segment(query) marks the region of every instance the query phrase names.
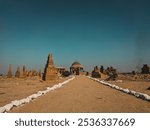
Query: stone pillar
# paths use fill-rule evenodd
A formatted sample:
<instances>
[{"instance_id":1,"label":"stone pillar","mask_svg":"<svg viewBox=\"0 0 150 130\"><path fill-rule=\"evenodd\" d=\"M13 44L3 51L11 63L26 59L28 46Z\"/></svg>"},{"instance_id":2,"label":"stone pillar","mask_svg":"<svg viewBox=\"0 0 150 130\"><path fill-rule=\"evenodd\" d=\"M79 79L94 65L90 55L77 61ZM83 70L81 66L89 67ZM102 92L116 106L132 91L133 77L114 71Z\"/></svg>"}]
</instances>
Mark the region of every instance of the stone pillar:
<instances>
[{"instance_id":1,"label":"stone pillar","mask_svg":"<svg viewBox=\"0 0 150 130\"><path fill-rule=\"evenodd\" d=\"M7 74L7 78L11 78L13 76L12 71L12 66L13 65L9 64L8 73Z\"/></svg>"},{"instance_id":2,"label":"stone pillar","mask_svg":"<svg viewBox=\"0 0 150 130\"><path fill-rule=\"evenodd\" d=\"M27 75L26 72L26 68L27 67L23 66L23 76L25 79Z\"/></svg>"},{"instance_id":3,"label":"stone pillar","mask_svg":"<svg viewBox=\"0 0 150 130\"><path fill-rule=\"evenodd\" d=\"M15 72L15 77L20 78L21 74L20 71L20 67L17 67L16 74Z\"/></svg>"}]
</instances>

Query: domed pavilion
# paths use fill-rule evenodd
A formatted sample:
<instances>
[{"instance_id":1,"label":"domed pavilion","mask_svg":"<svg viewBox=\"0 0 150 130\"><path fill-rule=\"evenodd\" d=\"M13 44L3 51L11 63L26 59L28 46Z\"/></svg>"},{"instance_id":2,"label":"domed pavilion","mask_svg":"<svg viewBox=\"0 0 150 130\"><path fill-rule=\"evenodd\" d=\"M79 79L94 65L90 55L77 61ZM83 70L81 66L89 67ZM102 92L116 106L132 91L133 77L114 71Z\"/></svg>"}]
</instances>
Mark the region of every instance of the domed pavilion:
<instances>
[{"instance_id":1,"label":"domed pavilion","mask_svg":"<svg viewBox=\"0 0 150 130\"><path fill-rule=\"evenodd\" d=\"M76 62L73 62L70 68L70 72L73 74L77 75L81 75L85 73L84 70L83 64L82 66L79 62L75 61Z\"/></svg>"}]
</instances>

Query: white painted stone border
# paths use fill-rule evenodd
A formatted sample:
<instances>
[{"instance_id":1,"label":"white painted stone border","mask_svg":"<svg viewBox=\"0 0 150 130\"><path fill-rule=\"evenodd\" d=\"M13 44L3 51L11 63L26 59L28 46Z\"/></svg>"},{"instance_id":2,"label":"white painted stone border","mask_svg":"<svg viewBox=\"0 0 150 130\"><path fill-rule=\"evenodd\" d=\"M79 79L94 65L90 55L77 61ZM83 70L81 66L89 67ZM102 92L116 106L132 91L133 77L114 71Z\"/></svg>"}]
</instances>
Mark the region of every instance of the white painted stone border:
<instances>
[{"instance_id":1,"label":"white painted stone border","mask_svg":"<svg viewBox=\"0 0 150 130\"><path fill-rule=\"evenodd\" d=\"M136 97L150 102L150 96L147 94L146 94L132 90L122 88L116 85L112 84L109 83L103 80L101 80L94 78L88 76L88 78L89 78L104 85L108 86L112 88L120 91L134 96Z\"/></svg>"},{"instance_id":2,"label":"white painted stone border","mask_svg":"<svg viewBox=\"0 0 150 130\"><path fill-rule=\"evenodd\" d=\"M4 113L10 111L13 107L17 107L30 102L35 99L49 92L64 86L66 84L75 78L75 76L72 76L71 78L61 83L59 83L51 87L47 87L47 89L42 91L38 91L38 92L27 97L19 100L10 101L12 102L2 107L0 107L0 113Z\"/></svg>"}]
</instances>

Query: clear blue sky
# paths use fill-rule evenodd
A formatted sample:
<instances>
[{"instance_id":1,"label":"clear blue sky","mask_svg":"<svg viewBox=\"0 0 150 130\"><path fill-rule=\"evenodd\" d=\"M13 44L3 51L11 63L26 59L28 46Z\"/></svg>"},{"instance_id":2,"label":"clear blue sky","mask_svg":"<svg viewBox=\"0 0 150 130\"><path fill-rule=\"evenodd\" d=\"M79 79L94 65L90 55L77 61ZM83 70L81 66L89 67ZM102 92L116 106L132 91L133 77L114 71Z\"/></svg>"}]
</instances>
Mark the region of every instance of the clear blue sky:
<instances>
[{"instance_id":1,"label":"clear blue sky","mask_svg":"<svg viewBox=\"0 0 150 130\"><path fill-rule=\"evenodd\" d=\"M0 62L1 66L0 71L1 73L7 71L8 64L12 64L14 69L19 65L26 65L28 69L43 67L45 66L48 54L52 51L55 65L58 66L63 66L69 68L73 61L78 61L86 67L85 69L90 71L95 65L114 66L120 71L130 71L139 67L144 63L150 64L150 0L0 0Z\"/></svg>"}]
</instances>

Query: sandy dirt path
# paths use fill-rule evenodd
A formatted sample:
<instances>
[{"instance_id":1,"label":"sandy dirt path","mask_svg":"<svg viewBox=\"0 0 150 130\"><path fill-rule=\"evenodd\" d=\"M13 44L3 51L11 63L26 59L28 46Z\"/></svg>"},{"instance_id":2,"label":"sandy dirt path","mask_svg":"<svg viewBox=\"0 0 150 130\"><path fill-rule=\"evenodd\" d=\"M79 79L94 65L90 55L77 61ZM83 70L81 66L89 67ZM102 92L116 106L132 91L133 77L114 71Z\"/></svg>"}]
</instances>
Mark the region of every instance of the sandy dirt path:
<instances>
[{"instance_id":1,"label":"sandy dirt path","mask_svg":"<svg viewBox=\"0 0 150 130\"><path fill-rule=\"evenodd\" d=\"M134 98L136 97L121 92L110 88L106 86L105 86L83 76L76 76L76 78L72 81L71 81L62 88L58 89L43 96L37 99L32 102L20 107L14 108L11 112L40 112L44 112L42 113L49 112L150 112L150 102L144 101L140 99Z\"/></svg>"}]
</instances>

